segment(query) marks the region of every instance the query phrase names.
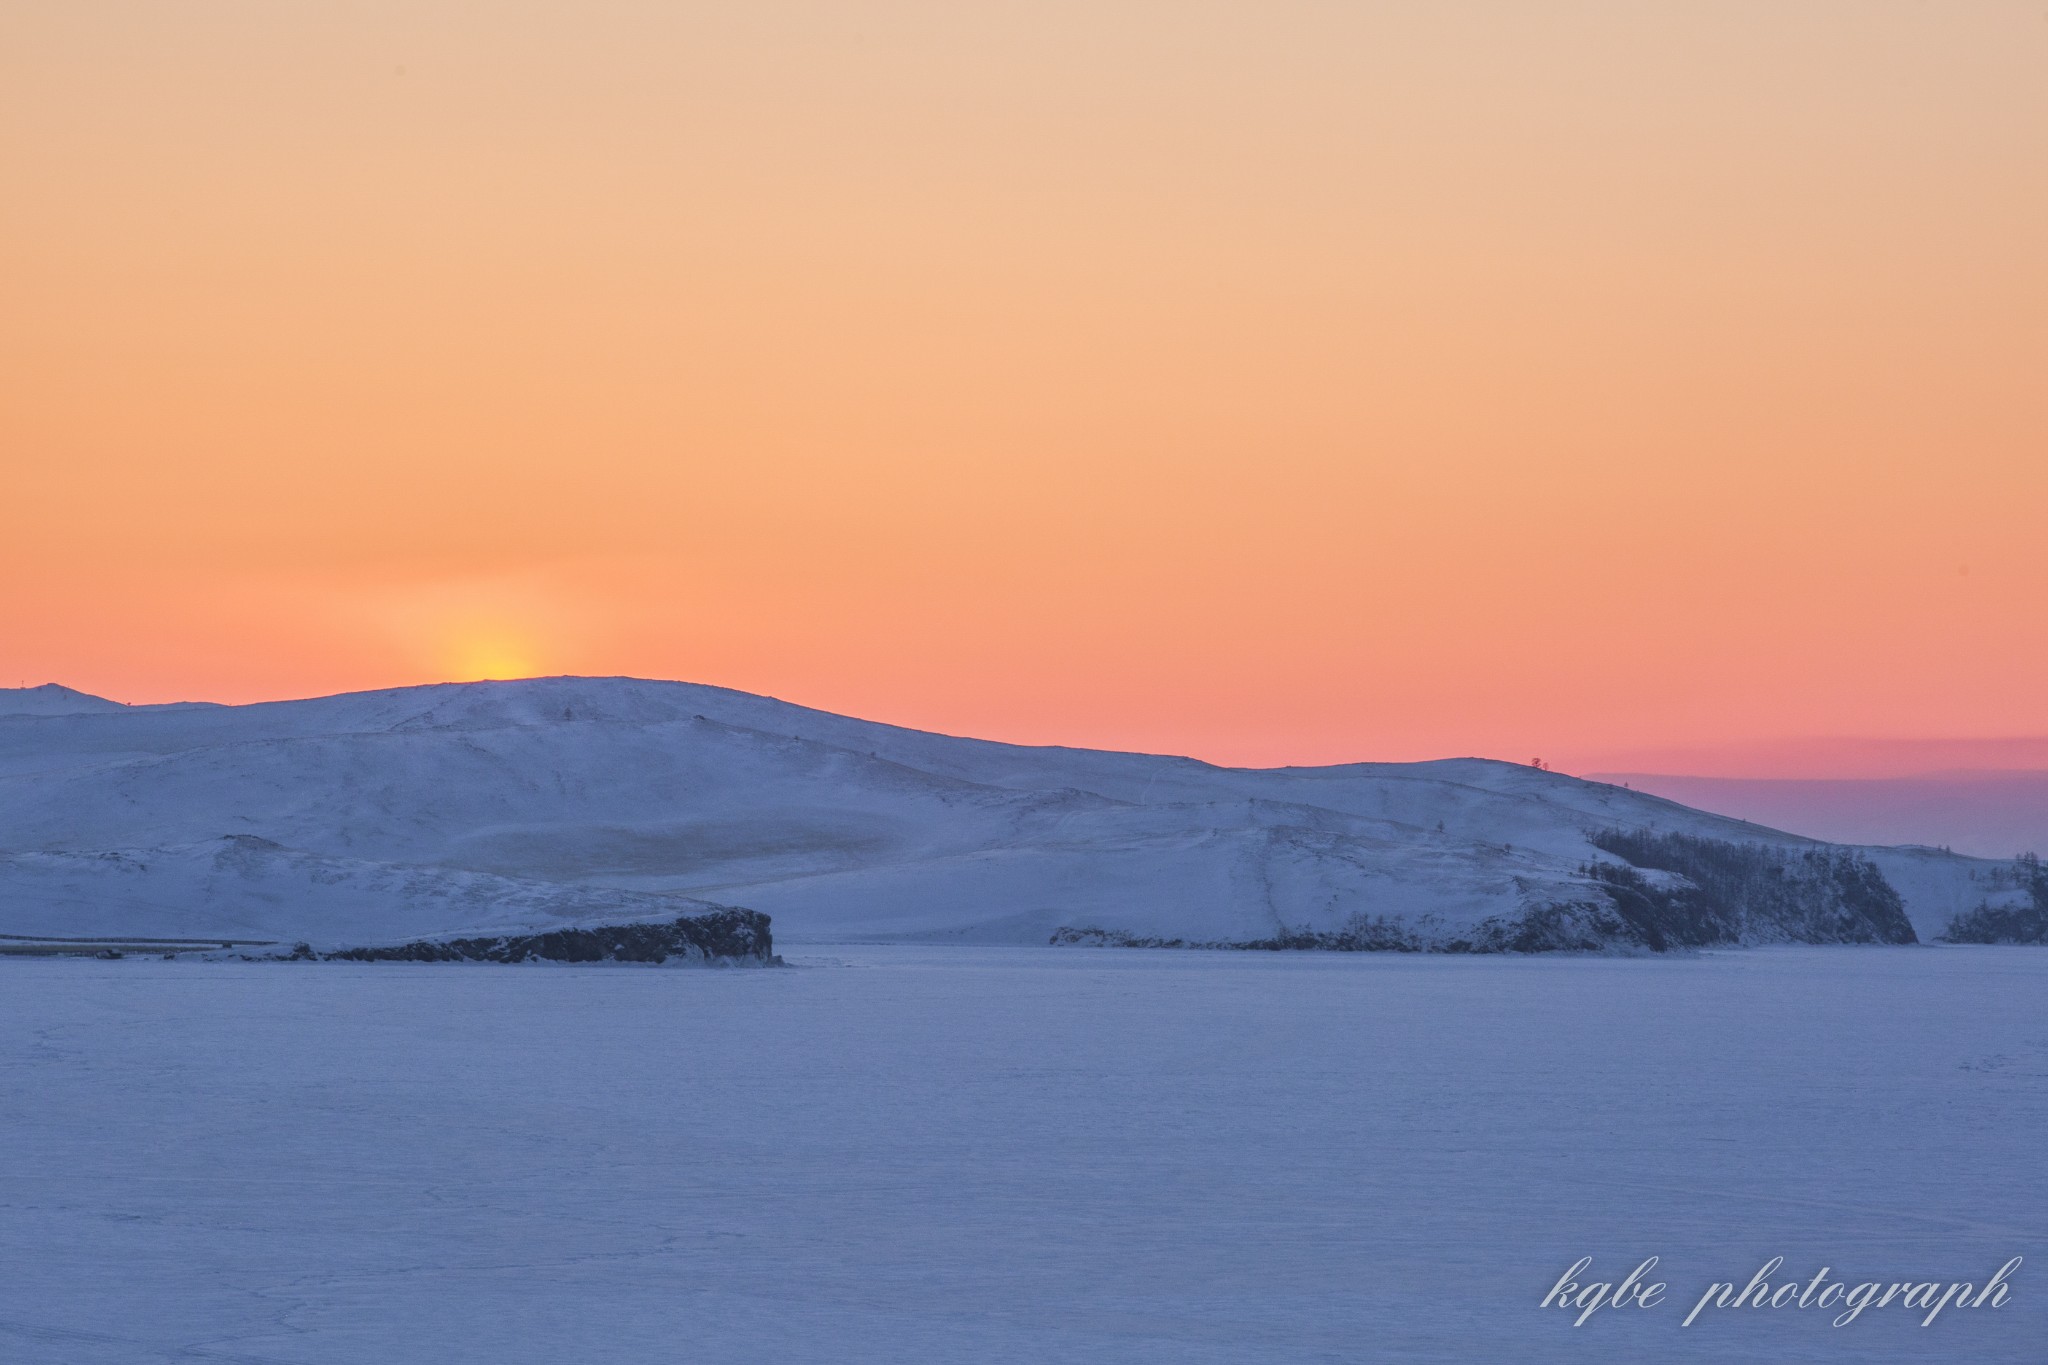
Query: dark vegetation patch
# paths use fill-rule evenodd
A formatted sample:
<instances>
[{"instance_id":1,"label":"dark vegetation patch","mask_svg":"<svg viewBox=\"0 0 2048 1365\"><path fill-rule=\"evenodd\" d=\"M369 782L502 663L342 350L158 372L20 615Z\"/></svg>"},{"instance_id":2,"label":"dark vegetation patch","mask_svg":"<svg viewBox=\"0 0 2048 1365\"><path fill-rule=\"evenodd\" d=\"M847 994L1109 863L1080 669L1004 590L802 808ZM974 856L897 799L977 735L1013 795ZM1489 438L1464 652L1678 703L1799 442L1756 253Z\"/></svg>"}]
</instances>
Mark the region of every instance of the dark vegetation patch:
<instances>
[{"instance_id":1,"label":"dark vegetation patch","mask_svg":"<svg viewBox=\"0 0 2048 1365\"><path fill-rule=\"evenodd\" d=\"M1360 915L1353 915L1341 929L1328 932L1290 930L1266 939L1246 941L1197 941L1137 936L1121 931L1092 928L1059 928L1048 940L1053 946L1196 948L1256 951L1290 951L1295 950L1420 952L1430 950L1434 945L1406 924L1384 917Z\"/></svg>"},{"instance_id":2,"label":"dark vegetation patch","mask_svg":"<svg viewBox=\"0 0 2048 1365\"><path fill-rule=\"evenodd\" d=\"M1144 936L1096 928L1060 928L1049 938L1053 945L1123 947L1472 953L1661 952L1726 944L1770 942L1911 944L1918 941L1900 898L1871 861L1852 850L1826 846L1781 846L1728 842L1687 835L1611 829L1588 835L1594 846L1624 861L1596 861L1578 869L1588 884L1584 898L1536 904L1453 933L1442 931L1431 917L1411 922L1356 914L1337 931L1290 929L1266 938L1247 941L1202 941ZM2048 909L2034 920L2035 939L1994 941L2043 941Z\"/></svg>"},{"instance_id":3,"label":"dark vegetation patch","mask_svg":"<svg viewBox=\"0 0 2048 1365\"><path fill-rule=\"evenodd\" d=\"M1908 944L1918 942L1899 896L1869 859L1849 849L1826 846L1788 847L1721 841L1683 834L1609 829L1588 835L1594 846L1625 860L1625 865L1596 861L1580 871L1600 884L1639 942L1655 950L1741 942L1867 943ZM1644 877L1643 869L1675 874L1684 881L1676 883Z\"/></svg>"},{"instance_id":4,"label":"dark vegetation patch","mask_svg":"<svg viewBox=\"0 0 2048 1365\"><path fill-rule=\"evenodd\" d=\"M1061 928L1048 940L1055 946L1180 948L1250 951L1422 952L1465 954L1526 953L1561 951L1606 952L1634 947L1625 922L1608 906L1589 903L1545 904L1515 916L1495 916L1455 936L1439 933L1434 917L1425 917L1411 924L1383 917L1353 916L1342 929L1331 931L1290 930L1264 939L1237 941L1167 939L1094 928Z\"/></svg>"},{"instance_id":5,"label":"dark vegetation patch","mask_svg":"<svg viewBox=\"0 0 2048 1365\"><path fill-rule=\"evenodd\" d=\"M1946 942L1982 944L2048 944L2048 873L2037 856L2030 853L2017 858L2008 874L2014 887L2029 893L2031 904L1994 907L1987 902L1954 917L1942 937Z\"/></svg>"}]
</instances>

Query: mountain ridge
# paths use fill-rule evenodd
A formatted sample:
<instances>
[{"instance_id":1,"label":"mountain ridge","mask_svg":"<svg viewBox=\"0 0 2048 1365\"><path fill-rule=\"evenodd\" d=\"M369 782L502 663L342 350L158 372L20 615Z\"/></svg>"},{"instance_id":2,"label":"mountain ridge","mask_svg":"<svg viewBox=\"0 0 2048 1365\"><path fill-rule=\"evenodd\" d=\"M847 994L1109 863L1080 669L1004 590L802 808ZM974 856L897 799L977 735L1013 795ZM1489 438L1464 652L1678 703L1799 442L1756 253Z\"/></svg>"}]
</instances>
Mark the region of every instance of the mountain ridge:
<instances>
[{"instance_id":1,"label":"mountain ridge","mask_svg":"<svg viewBox=\"0 0 2048 1365\"><path fill-rule=\"evenodd\" d=\"M563 677L390 689L244 706L132 708L0 719L0 908L25 905L24 855L194 846L225 835L253 836L306 856L421 870L377 932L443 933L477 926L446 921L464 897L428 891L417 877L491 876L558 890L562 905L584 916L593 896L710 898L770 913L782 941L878 938L1044 943L1064 930L1139 941L1250 942L1343 934L1356 917L1403 926L1436 925L1449 937L1565 905L1614 908L1617 892L1588 868L1615 858L1591 842L1594 831L1635 829L1787 851L1833 846L1561 773L1479 758L1258 769L1224 767L1180 756L1010 744L866 721L725 688L641 679ZM1928 849L1856 849L1898 892L1914 930L1926 939L1985 898L1989 865ZM349 945L368 925L335 901L319 923L294 922L297 936ZM64 900L80 934L120 918L84 889ZM230 912L187 886L164 903L193 921ZM492 930L543 927L560 916L534 902ZM0 909L0 932L24 911Z\"/></svg>"}]
</instances>

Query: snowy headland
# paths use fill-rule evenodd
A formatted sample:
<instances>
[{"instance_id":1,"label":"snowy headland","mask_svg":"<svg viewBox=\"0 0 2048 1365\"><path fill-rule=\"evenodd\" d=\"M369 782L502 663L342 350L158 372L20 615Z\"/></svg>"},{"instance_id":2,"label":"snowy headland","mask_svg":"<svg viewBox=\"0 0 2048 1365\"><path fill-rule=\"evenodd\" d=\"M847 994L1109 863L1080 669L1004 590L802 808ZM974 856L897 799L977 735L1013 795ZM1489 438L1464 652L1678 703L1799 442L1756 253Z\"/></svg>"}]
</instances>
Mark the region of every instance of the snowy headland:
<instances>
[{"instance_id":1,"label":"snowy headland","mask_svg":"<svg viewBox=\"0 0 2048 1365\"><path fill-rule=\"evenodd\" d=\"M132 707L52 686L0 692L0 934L41 937L259 940L328 951L660 921L737 906L771 916L777 940L1452 950L1658 950L1732 943L1930 941L1987 906L1995 923L2038 913L2013 867L1925 848L1846 848L1795 837L1612 785L1485 759L1248 770L1165 756L1002 744L900 729L715 687L619 678L554 678L418 687L277 703Z\"/></svg>"}]
</instances>

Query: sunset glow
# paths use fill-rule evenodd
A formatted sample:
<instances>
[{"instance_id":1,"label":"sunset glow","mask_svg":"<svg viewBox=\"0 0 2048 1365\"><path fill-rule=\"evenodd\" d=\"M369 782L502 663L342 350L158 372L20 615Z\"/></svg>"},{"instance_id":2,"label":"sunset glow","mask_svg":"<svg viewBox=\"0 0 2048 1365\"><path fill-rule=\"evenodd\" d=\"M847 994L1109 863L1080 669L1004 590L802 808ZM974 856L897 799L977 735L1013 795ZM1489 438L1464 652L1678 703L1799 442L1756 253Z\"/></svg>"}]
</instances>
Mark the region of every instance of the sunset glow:
<instances>
[{"instance_id":1,"label":"sunset glow","mask_svg":"<svg viewBox=\"0 0 2048 1365\"><path fill-rule=\"evenodd\" d=\"M456 637L447 652L450 663L444 675L451 681L501 680L533 676L539 671L534 653L521 642L503 634L486 632Z\"/></svg>"},{"instance_id":2,"label":"sunset glow","mask_svg":"<svg viewBox=\"0 0 2048 1365\"><path fill-rule=\"evenodd\" d=\"M2048 23L2038 6L1986 1L1520 5L596 3L495 9L413 0L334 7L248 3L13 5L0 18L0 278L0 674L136 700L265 698L518 673L630 674L717 683L900 723L1008 739L1164 750L1256 764L1483 754L1622 766L1629 751L1831 735L1945 737L2048 734Z\"/></svg>"}]
</instances>

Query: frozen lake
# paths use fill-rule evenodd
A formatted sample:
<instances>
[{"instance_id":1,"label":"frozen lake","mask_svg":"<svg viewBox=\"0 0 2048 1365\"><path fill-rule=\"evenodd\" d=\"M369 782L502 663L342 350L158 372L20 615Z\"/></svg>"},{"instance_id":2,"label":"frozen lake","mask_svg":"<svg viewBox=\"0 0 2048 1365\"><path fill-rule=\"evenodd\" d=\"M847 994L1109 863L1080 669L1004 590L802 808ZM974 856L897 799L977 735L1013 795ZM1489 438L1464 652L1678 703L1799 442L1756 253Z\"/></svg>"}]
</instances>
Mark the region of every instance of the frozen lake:
<instances>
[{"instance_id":1,"label":"frozen lake","mask_svg":"<svg viewBox=\"0 0 2048 1365\"><path fill-rule=\"evenodd\" d=\"M805 947L780 971L0 959L0 1359L102 1365L171 1361L586 1365L650 1362L1072 1362L2041 1360L2048 1337L2048 950L1790 948L1654 960L1415 957L1101 950ZM1711 1310L1679 1326L1709 1282L1747 1279L1774 1255L1785 1279L1978 1281L2022 1255L2006 1306L1924 1316L1893 1305L1836 1330L1821 1309ZM1610 1280L1656 1254L1666 1303L1600 1313L1581 1329L1537 1301L1579 1256Z\"/></svg>"}]
</instances>

